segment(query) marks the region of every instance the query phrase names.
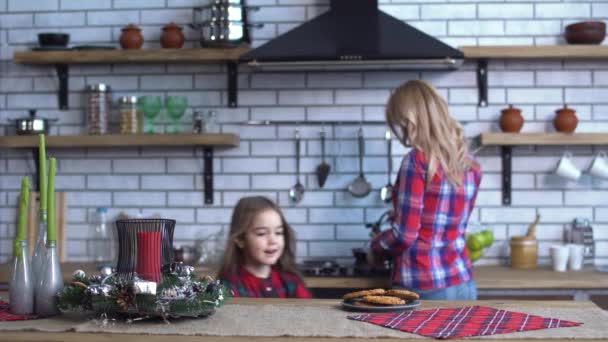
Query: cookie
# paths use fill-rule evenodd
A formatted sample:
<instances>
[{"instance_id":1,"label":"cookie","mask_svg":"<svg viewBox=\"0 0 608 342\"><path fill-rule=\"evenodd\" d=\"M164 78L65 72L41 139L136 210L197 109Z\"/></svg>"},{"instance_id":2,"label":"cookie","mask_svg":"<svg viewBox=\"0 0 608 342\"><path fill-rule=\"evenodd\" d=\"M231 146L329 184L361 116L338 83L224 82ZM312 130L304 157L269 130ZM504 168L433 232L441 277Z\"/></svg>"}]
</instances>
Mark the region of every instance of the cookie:
<instances>
[{"instance_id":1,"label":"cookie","mask_svg":"<svg viewBox=\"0 0 608 342\"><path fill-rule=\"evenodd\" d=\"M405 290L396 289L392 289L386 291L385 295L390 296L397 297L406 300L415 300L419 299L419 295L416 293L411 291Z\"/></svg>"},{"instance_id":2,"label":"cookie","mask_svg":"<svg viewBox=\"0 0 608 342\"><path fill-rule=\"evenodd\" d=\"M365 290L348 293L343 296L343 300L348 300L361 297L375 295L381 295L387 292L383 289L372 289L370 290Z\"/></svg>"},{"instance_id":3,"label":"cookie","mask_svg":"<svg viewBox=\"0 0 608 342\"><path fill-rule=\"evenodd\" d=\"M373 295L369 295L371 296L367 296L363 297L363 301L367 303L373 304L386 305L402 305L406 303L403 299L395 297L389 296Z\"/></svg>"},{"instance_id":4,"label":"cookie","mask_svg":"<svg viewBox=\"0 0 608 342\"><path fill-rule=\"evenodd\" d=\"M352 303L353 306L364 307L377 307L382 305L380 305L368 303L361 301L357 301Z\"/></svg>"}]
</instances>

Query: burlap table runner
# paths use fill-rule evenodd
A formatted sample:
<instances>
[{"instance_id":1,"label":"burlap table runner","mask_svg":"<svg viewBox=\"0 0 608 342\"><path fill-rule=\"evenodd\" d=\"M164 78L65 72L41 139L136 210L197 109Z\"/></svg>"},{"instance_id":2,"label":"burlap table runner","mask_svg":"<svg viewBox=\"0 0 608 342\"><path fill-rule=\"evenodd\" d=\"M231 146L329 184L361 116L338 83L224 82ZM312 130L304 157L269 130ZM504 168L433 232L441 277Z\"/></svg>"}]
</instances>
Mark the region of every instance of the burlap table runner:
<instances>
[{"instance_id":1,"label":"burlap table runner","mask_svg":"<svg viewBox=\"0 0 608 342\"><path fill-rule=\"evenodd\" d=\"M386 337L419 338L423 337L370 324L346 319L346 315L353 314L341 310L336 306L257 305L230 304L221 308L211 317L204 319L187 319L173 320L170 325L159 321L140 321L132 324L116 323L101 326L98 322L75 315L64 316L48 319L14 322L0 322L0 330L59 332L63 331L119 333L138 334L222 336L242 336L271 337L286 336L309 337L349 337L372 338ZM608 314L597 307L588 306L584 309L567 307L561 308L548 308L539 302L538 307L522 309L516 304L502 304L499 308L568 320L583 322L581 327L549 329L489 336L483 338L494 339L608 339Z\"/></svg>"}]
</instances>

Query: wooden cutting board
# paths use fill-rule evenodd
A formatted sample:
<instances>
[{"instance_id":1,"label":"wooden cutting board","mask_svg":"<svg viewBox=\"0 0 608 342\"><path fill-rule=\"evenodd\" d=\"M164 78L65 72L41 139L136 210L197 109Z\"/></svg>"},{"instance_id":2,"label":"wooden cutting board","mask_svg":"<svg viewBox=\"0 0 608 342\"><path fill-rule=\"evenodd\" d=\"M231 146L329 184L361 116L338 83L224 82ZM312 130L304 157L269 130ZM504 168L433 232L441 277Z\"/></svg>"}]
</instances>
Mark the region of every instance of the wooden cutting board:
<instances>
[{"instance_id":1,"label":"wooden cutting board","mask_svg":"<svg viewBox=\"0 0 608 342\"><path fill-rule=\"evenodd\" d=\"M55 201L56 217L55 217L57 237L59 262L65 262L67 252L66 239L66 229L67 209L66 194L63 192L55 192ZM39 192L30 192L30 198L28 210L27 235L28 245L30 255L32 255L36 242L39 218Z\"/></svg>"}]
</instances>

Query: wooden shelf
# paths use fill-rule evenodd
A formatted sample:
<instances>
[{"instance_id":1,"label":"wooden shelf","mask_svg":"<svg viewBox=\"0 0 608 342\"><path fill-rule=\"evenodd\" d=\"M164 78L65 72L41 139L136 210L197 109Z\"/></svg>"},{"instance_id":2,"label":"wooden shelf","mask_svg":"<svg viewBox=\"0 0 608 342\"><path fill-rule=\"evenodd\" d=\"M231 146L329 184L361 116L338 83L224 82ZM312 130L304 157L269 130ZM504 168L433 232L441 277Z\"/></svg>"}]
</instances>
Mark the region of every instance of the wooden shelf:
<instances>
[{"instance_id":1,"label":"wooden shelf","mask_svg":"<svg viewBox=\"0 0 608 342\"><path fill-rule=\"evenodd\" d=\"M608 145L608 133L577 133L573 134L555 133L484 133L479 136L481 145L486 146L511 146L534 145Z\"/></svg>"},{"instance_id":2,"label":"wooden shelf","mask_svg":"<svg viewBox=\"0 0 608 342\"><path fill-rule=\"evenodd\" d=\"M150 134L146 135L89 135L81 136L77 135L55 136L46 136L46 146L49 148L77 148L100 147L167 146L192 146L215 147L237 147L239 144L239 139L236 135L230 134ZM38 145L38 136L0 136L0 148L36 148Z\"/></svg>"},{"instance_id":3,"label":"wooden shelf","mask_svg":"<svg viewBox=\"0 0 608 342\"><path fill-rule=\"evenodd\" d=\"M604 59L608 58L608 46L594 45L547 45L545 46L464 46L459 48L465 55L465 59Z\"/></svg>"},{"instance_id":4,"label":"wooden shelf","mask_svg":"<svg viewBox=\"0 0 608 342\"><path fill-rule=\"evenodd\" d=\"M13 55L15 63L26 64L75 64L98 63L186 63L203 62L236 61L244 53L250 50L248 47L237 47L239 48L225 49L197 48L198 49L165 49L143 50L79 50L57 51L37 51L17 52Z\"/></svg>"},{"instance_id":5,"label":"wooden shelf","mask_svg":"<svg viewBox=\"0 0 608 342\"><path fill-rule=\"evenodd\" d=\"M128 63L209 63L213 62L226 63L228 79L228 107L237 107L238 58L249 50L248 46L227 49L213 48L179 49L128 50L78 50L56 51L37 51L15 52L13 62L22 64L55 65L59 81L58 96L59 109L64 110L68 109L68 96L69 64L86 64L101 63L105 64Z\"/></svg>"}]
</instances>

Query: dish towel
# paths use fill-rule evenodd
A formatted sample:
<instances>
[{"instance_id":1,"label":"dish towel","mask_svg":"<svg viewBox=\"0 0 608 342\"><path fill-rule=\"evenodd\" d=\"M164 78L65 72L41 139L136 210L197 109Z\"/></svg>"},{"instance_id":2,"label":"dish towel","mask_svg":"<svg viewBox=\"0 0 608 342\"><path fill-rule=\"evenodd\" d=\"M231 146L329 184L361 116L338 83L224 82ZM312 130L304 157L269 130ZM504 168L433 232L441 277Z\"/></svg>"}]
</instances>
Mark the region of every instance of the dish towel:
<instances>
[{"instance_id":1,"label":"dish towel","mask_svg":"<svg viewBox=\"0 0 608 342\"><path fill-rule=\"evenodd\" d=\"M346 317L349 319L367 322L402 331L439 339L461 338L471 336L483 336L549 328L578 326L584 323L574 322L503 310L480 306L472 306L457 308L443 308L374 314L361 314Z\"/></svg>"},{"instance_id":2,"label":"dish towel","mask_svg":"<svg viewBox=\"0 0 608 342\"><path fill-rule=\"evenodd\" d=\"M38 318L38 316L34 314L30 315L26 315L12 314L10 311L10 307L8 302L2 301L0 299L0 321L12 321L27 320L34 319Z\"/></svg>"}]
</instances>

